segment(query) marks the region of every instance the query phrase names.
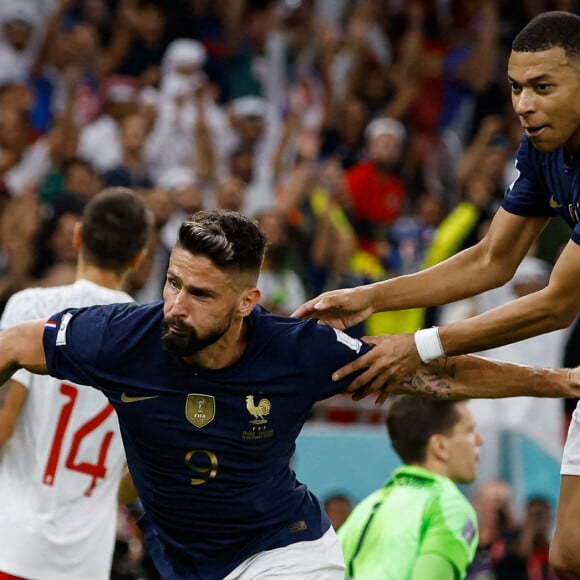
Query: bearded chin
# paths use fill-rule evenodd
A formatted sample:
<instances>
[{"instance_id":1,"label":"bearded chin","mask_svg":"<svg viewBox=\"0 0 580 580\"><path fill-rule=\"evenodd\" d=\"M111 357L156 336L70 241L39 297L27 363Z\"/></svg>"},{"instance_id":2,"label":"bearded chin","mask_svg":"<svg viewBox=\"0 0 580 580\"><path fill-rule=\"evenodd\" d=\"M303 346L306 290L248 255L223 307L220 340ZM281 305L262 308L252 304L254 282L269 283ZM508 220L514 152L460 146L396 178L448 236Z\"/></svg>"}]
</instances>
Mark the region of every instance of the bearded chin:
<instances>
[{"instance_id":1,"label":"bearded chin","mask_svg":"<svg viewBox=\"0 0 580 580\"><path fill-rule=\"evenodd\" d=\"M191 328L187 334L177 334L172 332L166 323L162 324L164 328L162 338L165 350L169 351L180 357L184 358L192 355L215 343L227 332L228 328L215 330L214 332L203 338L198 336L196 330Z\"/></svg>"}]
</instances>

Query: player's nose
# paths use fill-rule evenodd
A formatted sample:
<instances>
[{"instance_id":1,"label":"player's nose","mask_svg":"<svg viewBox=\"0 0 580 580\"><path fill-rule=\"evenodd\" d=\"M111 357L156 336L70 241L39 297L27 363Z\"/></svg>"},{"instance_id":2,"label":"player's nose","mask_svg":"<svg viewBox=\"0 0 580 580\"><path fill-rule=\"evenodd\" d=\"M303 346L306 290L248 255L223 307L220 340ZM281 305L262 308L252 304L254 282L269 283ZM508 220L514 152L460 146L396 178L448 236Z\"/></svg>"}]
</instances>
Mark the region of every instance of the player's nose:
<instances>
[{"instance_id":1,"label":"player's nose","mask_svg":"<svg viewBox=\"0 0 580 580\"><path fill-rule=\"evenodd\" d=\"M183 292L180 292L173 295L167 302L167 313L175 317L183 317L185 314L185 309Z\"/></svg>"},{"instance_id":2,"label":"player's nose","mask_svg":"<svg viewBox=\"0 0 580 580\"><path fill-rule=\"evenodd\" d=\"M515 95L513 104L516 114L522 116L526 116L534 112L535 112L535 100L531 91L524 89L516 97Z\"/></svg>"}]
</instances>

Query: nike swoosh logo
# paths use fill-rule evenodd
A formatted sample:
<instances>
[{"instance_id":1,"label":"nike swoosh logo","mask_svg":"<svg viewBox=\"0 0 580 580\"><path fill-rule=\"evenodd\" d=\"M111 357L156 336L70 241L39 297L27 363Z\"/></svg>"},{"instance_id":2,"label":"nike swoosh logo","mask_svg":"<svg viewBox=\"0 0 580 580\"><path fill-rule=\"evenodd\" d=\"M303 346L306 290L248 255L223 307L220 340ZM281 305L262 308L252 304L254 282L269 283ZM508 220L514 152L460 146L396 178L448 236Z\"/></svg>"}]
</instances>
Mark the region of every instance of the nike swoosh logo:
<instances>
[{"instance_id":1,"label":"nike swoosh logo","mask_svg":"<svg viewBox=\"0 0 580 580\"><path fill-rule=\"evenodd\" d=\"M553 196L550 197L549 203L550 207L555 209L563 206L560 204L555 200Z\"/></svg>"},{"instance_id":2,"label":"nike swoosh logo","mask_svg":"<svg viewBox=\"0 0 580 580\"><path fill-rule=\"evenodd\" d=\"M124 403L130 403L147 400L157 398L160 396L128 396L124 391L121 396L121 401Z\"/></svg>"}]
</instances>

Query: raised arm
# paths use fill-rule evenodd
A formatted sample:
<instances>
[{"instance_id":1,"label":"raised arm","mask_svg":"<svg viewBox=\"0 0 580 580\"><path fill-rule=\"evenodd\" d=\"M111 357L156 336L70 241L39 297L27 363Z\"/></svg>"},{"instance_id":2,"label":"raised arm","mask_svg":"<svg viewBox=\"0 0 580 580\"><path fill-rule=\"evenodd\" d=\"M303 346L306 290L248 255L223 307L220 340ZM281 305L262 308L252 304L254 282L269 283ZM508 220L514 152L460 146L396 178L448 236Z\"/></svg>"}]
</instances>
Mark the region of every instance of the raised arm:
<instances>
[{"instance_id":1,"label":"raised arm","mask_svg":"<svg viewBox=\"0 0 580 580\"><path fill-rule=\"evenodd\" d=\"M14 326L0 332L0 384L4 384L18 368L25 368L30 371L39 374L47 374L47 368L42 338L46 320L39 319Z\"/></svg>"}]
</instances>

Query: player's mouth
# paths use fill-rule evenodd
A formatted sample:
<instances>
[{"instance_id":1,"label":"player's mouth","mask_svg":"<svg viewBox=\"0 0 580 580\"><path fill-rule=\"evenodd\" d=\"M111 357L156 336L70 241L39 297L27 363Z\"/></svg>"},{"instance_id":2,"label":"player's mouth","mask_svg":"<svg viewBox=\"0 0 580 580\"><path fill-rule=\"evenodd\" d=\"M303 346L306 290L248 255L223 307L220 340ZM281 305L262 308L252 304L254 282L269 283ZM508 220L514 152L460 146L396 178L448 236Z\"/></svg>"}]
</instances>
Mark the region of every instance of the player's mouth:
<instances>
[{"instance_id":1,"label":"player's mouth","mask_svg":"<svg viewBox=\"0 0 580 580\"><path fill-rule=\"evenodd\" d=\"M528 137L534 137L538 136L546 129L547 125L543 125L541 126L524 126L523 128L525 132Z\"/></svg>"},{"instance_id":2,"label":"player's mouth","mask_svg":"<svg viewBox=\"0 0 580 580\"><path fill-rule=\"evenodd\" d=\"M181 325L175 325L169 324L168 326L171 332L175 334L182 335L187 334L189 330L188 328Z\"/></svg>"},{"instance_id":3,"label":"player's mouth","mask_svg":"<svg viewBox=\"0 0 580 580\"><path fill-rule=\"evenodd\" d=\"M165 318L164 322L166 326L167 330L175 334L179 334L181 335L186 334L190 332L190 328L186 325L175 320Z\"/></svg>"}]
</instances>

